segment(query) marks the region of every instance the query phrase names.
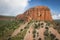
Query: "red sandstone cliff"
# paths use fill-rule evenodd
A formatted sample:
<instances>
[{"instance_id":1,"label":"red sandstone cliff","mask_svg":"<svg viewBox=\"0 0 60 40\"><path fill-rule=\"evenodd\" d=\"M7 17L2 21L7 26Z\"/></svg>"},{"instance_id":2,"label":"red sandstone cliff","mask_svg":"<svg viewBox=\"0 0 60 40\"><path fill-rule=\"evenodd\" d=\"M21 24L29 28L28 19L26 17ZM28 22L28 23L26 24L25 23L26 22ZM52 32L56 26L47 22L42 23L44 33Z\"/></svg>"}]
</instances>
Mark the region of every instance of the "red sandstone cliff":
<instances>
[{"instance_id":1,"label":"red sandstone cliff","mask_svg":"<svg viewBox=\"0 0 60 40\"><path fill-rule=\"evenodd\" d=\"M22 14L17 16L17 19L21 19L25 21L29 21L33 19L34 20L41 20L52 21L51 12L50 14L50 9L48 7L44 6L39 6L31 8Z\"/></svg>"}]
</instances>

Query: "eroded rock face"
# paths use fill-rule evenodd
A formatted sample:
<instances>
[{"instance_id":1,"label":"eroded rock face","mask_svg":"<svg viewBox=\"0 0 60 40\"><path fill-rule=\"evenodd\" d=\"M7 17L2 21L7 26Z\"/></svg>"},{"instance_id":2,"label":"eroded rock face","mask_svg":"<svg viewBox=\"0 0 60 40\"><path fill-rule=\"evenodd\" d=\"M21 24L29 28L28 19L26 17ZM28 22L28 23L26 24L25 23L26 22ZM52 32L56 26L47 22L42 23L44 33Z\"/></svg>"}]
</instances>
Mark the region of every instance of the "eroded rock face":
<instances>
[{"instance_id":1,"label":"eroded rock face","mask_svg":"<svg viewBox=\"0 0 60 40\"><path fill-rule=\"evenodd\" d=\"M17 16L17 19L21 19L25 21L36 20L42 20L45 21L43 20L48 21L52 21L51 12L50 14L50 9L48 7L44 6L39 6L31 8L22 14Z\"/></svg>"}]
</instances>

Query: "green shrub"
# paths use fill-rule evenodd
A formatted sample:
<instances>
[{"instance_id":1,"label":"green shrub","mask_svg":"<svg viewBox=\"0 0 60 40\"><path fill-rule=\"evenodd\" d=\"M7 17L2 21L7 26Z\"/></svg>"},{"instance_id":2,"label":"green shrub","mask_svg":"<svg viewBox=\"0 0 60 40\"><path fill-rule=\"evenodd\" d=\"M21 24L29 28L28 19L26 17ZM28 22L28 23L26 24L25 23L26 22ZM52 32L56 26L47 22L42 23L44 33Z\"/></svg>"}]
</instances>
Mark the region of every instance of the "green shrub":
<instances>
[{"instance_id":1,"label":"green shrub","mask_svg":"<svg viewBox=\"0 0 60 40\"><path fill-rule=\"evenodd\" d=\"M36 32L36 30L33 30L32 34L33 32L33 38L35 38L36 34L35 36Z\"/></svg>"},{"instance_id":2,"label":"green shrub","mask_svg":"<svg viewBox=\"0 0 60 40\"><path fill-rule=\"evenodd\" d=\"M47 29L44 33L45 36L48 36L49 34Z\"/></svg>"},{"instance_id":3,"label":"green shrub","mask_svg":"<svg viewBox=\"0 0 60 40\"><path fill-rule=\"evenodd\" d=\"M33 40L35 40L34 38Z\"/></svg>"},{"instance_id":4,"label":"green shrub","mask_svg":"<svg viewBox=\"0 0 60 40\"><path fill-rule=\"evenodd\" d=\"M19 30L22 31L23 31L23 29Z\"/></svg>"},{"instance_id":5,"label":"green shrub","mask_svg":"<svg viewBox=\"0 0 60 40\"><path fill-rule=\"evenodd\" d=\"M3 38L3 36L6 40L9 36L10 35L11 35L14 30L19 27L20 23L23 23L15 20L14 20L12 21L0 22L2 23L0 29L0 37Z\"/></svg>"},{"instance_id":6,"label":"green shrub","mask_svg":"<svg viewBox=\"0 0 60 40\"><path fill-rule=\"evenodd\" d=\"M44 27L42 26L41 26L42 28Z\"/></svg>"},{"instance_id":7,"label":"green shrub","mask_svg":"<svg viewBox=\"0 0 60 40\"><path fill-rule=\"evenodd\" d=\"M18 35L11 39L12 40L24 40L24 36L26 35L27 29L25 29L25 30L19 33Z\"/></svg>"},{"instance_id":8,"label":"green shrub","mask_svg":"<svg viewBox=\"0 0 60 40\"><path fill-rule=\"evenodd\" d=\"M39 25L35 24L34 28L36 29L40 27Z\"/></svg>"},{"instance_id":9,"label":"green shrub","mask_svg":"<svg viewBox=\"0 0 60 40\"><path fill-rule=\"evenodd\" d=\"M45 27L45 29L48 29L48 27Z\"/></svg>"},{"instance_id":10,"label":"green shrub","mask_svg":"<svg viewBox=\"0 0 60 40\"><path fill-rule=\"evenodd\" d=\"M51 40L55 39L56 36L52 34L50 34Z\"/></svg>"},{"instance_id":11,"label":"green shrub","mask_svg":"<svg viewBox=\"0 0 60 40\"><path fill-rule=\"evenodd\" d=\"M33 34L33 38L35 38L35 34Z\"/></svg>"},{"instance_id":12,"label":"green shrub","mask_svg":"<svg viewBox=\"0 0 60 40\"><path fill-rule=\"evenodd\" d=\"M34 31L31 33L35 34L36 32L36 30L32 30Z\"/></svg>"},{"instance_id":13,"label":"green shrub","mask_svg":"<svg viewBox=\"0 0 60 40\"><path fill-rule=\"evenodd\" d=\"M38 38L39 34L37 31L37 36Z\"/></svg>"},{"instance_id":14,"label":"green shrub","mask_svg":"<svg viewBox=\"0 0 60 40\"><path fill-rule=\"evenodd\" d=\"M38 26L40 26L40 23L38 23Z\"/></svg>"},{"instance_id":15,"label":"green shrub","mask_svg":"<svg viewBox=\"0 0 60 40\"><path fill-rule=\"evenodd\" d=\"M30 31L29 32L30 34Z\"/></svg>"},{"instance_id":16,"label":"green shrub","mask_svg":"<svg viewBox=\"0 0 60 40\"><path fill-rule=\"evenodd\" d=\"M60 40L56 38L55 40Z\"/></svg>"},{"instance_id":17,"label":"green shrub","mask_svg":"<svg viewBox=\"0 0 60 40\"><path fill-rule=\"evenodd\" d=\"M41 40L41 38L37 39L40 40Z\"/></svg>"},{"instance_id":18,"label":"green shrub","mask_svg":"<svg viewBox=\"0 0 60 40\"><path fill-rule=\"evenodd\" d=\"M44 23L40 23L40 25L44 25Z\"/></svg>"},{"instance_id":19,"label":"green shrub","mask_svg":"<svg viewBox=\"0 0 60 40\"><path fill-rule=\"evenodd\" d=\"M8 40L11 40L11 38L8 38Z\"/></svg>"}]
</instances>

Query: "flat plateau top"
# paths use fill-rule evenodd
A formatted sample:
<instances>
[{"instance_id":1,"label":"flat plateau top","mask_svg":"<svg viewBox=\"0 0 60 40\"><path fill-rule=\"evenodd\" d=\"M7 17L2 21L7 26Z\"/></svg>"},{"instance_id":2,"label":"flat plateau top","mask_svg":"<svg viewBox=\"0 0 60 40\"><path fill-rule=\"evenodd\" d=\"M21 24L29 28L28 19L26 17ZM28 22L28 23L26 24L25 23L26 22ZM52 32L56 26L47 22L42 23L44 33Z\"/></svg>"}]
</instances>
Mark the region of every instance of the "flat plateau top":
<instances>
[{"instance_id":1,"label":"flat plateau top","mask_svg":"<svg viewBox=\"0 0 60 40\"><path fill-rule=\"evenodd\" d=\"M50 11L50 9L46 6L36 6L31 8L27 9L29 10L36 9L43 10L41 9L46 10Z\"/></svg>"}]
</instances>

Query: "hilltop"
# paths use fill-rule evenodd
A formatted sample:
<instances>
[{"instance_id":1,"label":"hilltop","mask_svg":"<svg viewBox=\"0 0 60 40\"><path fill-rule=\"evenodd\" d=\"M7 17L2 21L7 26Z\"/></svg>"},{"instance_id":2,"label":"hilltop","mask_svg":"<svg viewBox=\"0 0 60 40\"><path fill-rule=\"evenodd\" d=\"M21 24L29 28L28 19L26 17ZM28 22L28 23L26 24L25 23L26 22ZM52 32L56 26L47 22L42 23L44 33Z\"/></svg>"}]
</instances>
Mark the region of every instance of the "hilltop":
<instances>
[{"instance_id":1,"label":"hilltop","mask_svg":"<svg viewBox=\"0 0 60 40\"><path fill-rule=\"evenodd\" d=\"M20 19L26 21L35 20L40 21L38 20L48 21L52 21L53 20L51 16L50 9L48 7L44 6L37 6L32 8L31 8L27 10L27 11L22 14L19 15L15 18Z\"/></svg>"}]
</instances>

